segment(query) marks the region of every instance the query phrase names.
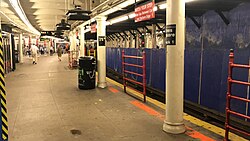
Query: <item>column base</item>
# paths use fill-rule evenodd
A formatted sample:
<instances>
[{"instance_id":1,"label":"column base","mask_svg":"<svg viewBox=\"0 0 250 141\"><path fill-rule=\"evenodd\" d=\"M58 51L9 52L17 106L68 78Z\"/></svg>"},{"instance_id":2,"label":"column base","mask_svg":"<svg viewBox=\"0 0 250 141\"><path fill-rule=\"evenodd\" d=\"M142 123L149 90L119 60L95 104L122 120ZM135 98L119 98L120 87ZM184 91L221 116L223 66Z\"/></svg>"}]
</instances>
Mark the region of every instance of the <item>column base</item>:
<instances>
[{"instance_id":1,"label":"column base","mask_svg":"<svg viewBox=\"0 0 250 141\"><path fill-rule=\"evenodd\" d=\"M98 87L101 88L106 88L107 86L107 82L98 82Z\"/></svg>"},{"instance_id":2,"label":"column base","mask_svg":"<svg viewBox=\"0 0 250 141\"><path fill-rule=\"evenodd\" d=\"M176 123L171 123L164 121L163 127L163 131L168 132L166 133L176 134L180 134L185 132L186 130L184 124L182 123L174 124Z\"/></svg>"}]
</instances>

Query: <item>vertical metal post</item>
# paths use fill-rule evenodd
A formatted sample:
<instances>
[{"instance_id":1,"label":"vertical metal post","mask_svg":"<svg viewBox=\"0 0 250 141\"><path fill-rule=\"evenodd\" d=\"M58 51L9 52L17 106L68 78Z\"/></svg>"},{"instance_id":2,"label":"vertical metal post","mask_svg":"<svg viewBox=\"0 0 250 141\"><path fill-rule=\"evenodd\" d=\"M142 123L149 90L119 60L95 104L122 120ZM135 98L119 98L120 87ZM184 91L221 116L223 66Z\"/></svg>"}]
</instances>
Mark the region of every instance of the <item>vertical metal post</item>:
<instances>
[{"instance_id":1,"label":"vertical metal post","mask_svg":"<svg viewBox=\"0 0 250 141\"><path fill-rule=\"evenodd\" d=\"M123 49L122 52L122 69L123 81L124 91L126 94L126 85L125 74L124 70L125 72L125 63L124 65L125 61L124 55L125 53Z\"/></svg>"},{"instance_id":2,"label":"vertical metal post","mask_svg":"<svg viewBox=\"0 0 250 141\"><path fill-rule=\"evenodd\" d=\"M11 39L12 36L10 32L9 36L9 40L10 50L10 66L12 71L13 69L13 57L12 52L13 54L12 47L12 37Z\"/></svg>"},{"instance_id":3,"label":"vertical metal post","mask_svg":"<svg viewBox=\"0 0 250 141\"><path fill-rule=\"evenodd\" d=\"M23 41L21 40L23 40L22 36L23 38L22 33L20 33L19 36L19 53L20 61L18 62L23 63Z\"/></svg>"},{"instance_id":4,"label":"vertical metal post","mask_svg":"<svg viewBox=\"0 0 250 141\"><path fill-rule=\"evenodd\" d=\"M184 133L186 129L185 128L183 120L183 116L184 94L184 61L185 39L185 0L168 0L166 4L167 4L167 11L166 15L167 23L166 21L167 30L167 34L170 33L175 35L172 39L167 39L168 43L167 42L166 63L166 114L163 126L163 130L168 133L177 134Z\"/></svg>"},{"instance_id":5,"label":"vertical metal post","mask_svg":"<svg viewBox=\"0 0 250 141\"><path fill-rule=\"evenodd\" d=\"M143 88L144 102L146 102L146 54L144 50L143 52Z\"/></svg>"},{"instance_id":6,"label":"vertical metal post","mask_svg":"<svg viewBox=\"0 0 250 141\"><path fill-rule=\"evenodd\" d=\"M229 59L228 74L228 86L227 90L226 103L226 112L225 110L226 114L225 129L225 136L224 140L227 141L228 141L229 127L227 126L229 126L230 110L230 104L231 88L232 82L231 84L232 76L232 65L234 62L234 54L232 49L230 50Z\"/></svg>"}]
</instances>

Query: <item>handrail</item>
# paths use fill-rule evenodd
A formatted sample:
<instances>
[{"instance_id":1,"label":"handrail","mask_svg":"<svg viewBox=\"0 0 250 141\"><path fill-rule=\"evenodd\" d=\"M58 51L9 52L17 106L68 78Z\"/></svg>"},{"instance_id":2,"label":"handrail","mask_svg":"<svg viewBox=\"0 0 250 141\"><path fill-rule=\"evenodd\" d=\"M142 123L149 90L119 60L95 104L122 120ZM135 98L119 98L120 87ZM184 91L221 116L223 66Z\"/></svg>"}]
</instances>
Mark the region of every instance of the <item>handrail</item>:
<instances>
[{"instance_id":1,"label":"handrail","mask_svg":"<svg viewBox=\"0 0 250 141\"><path fill-rule=\"evenodd\" d=\"M237 80L235 80L232 78L233 68L245 68L250 69L250 65L234 64L234 55L233 50L230 50L229 58L228 77L227 91L226 104L226 113L225 130L225 135L224 139L225 141L229 141L229 131L230 129L241 133L245 135L250 136L250 132L244 131L236 128L230 125L230 114L232 114L243 118L248 119L250 120L250 116L245 115L232 110L231 109L231 99L235 99L240 101L247 102L247 103L250 102L250 100L248 99L233 95L232 94L232 85L233 83L250 86L250 83L248 82L241 81Z\"/></svg>"}]
</instances>

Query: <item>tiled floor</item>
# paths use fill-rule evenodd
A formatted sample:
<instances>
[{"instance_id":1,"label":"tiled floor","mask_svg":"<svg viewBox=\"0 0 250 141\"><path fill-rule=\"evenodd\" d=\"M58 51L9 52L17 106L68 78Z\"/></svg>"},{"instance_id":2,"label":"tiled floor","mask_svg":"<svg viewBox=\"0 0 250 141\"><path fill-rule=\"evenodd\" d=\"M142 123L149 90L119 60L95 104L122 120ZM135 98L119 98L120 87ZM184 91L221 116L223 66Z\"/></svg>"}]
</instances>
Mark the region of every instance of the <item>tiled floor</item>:
<instances>
[{"instance_id":1,"label":"tiled floor","mask_svg":"<svg viewBox=\"0 0 250 141\"><path fill-rule=\"evenodd\" d=\"M112 92L107 88L102 90L98 88L91 90L79 90L77 86L77 70L70 70L67 66L67 55L64 55L62 62L58 61L56 56L46 56L40 57L37 65L33 65L30 59L26 57L24 64L18 64L16 71L9 74L6 77L7 100L9 129L9 141L190 141L199 140L185 134L179 135L174 135L168 134L162 131L163 121L153 116L131 104L135 99L123 93L121 89L108 82L108 85L120 91L116 93ZM204 130L200 127L197 127L187 122L185 124L196 130L202 131L204 135L208 136L216 141L223 138ZM80 135L73 135L70 131L75 129L81 131ZM159 113L165 113L160 110Z\"/></svg>"}]
</instances>

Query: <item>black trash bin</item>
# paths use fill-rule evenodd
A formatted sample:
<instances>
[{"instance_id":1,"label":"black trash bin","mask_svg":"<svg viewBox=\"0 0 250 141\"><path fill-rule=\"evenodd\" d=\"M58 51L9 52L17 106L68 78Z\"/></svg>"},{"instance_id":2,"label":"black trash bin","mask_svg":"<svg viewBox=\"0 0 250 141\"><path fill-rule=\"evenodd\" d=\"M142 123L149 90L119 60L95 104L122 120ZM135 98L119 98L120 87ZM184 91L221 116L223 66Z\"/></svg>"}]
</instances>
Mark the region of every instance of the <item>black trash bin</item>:
<instances>
[{"instance_id":1,"label":"black trash bin","mask_svg":"<svg viewBox=\"0 0 250 141\"><path fill-rule=\"evenodd\" d=\"M17 50L14 51L15 55L15 63L19 63L19 51Z\"/></svg>"},{"instance_id":2,"label":"black trash bin","mask_svg":"<svg viewBox=\"0 0 250 141\"><path fill-rule=\"evenodd\" d=\"M96 72L95 70L96 66L96 61L94 57L80 57L79 59L79 63L78 80L78 88L81 89L93 89L95 88Z\"/></svg>"}]
</instances>

